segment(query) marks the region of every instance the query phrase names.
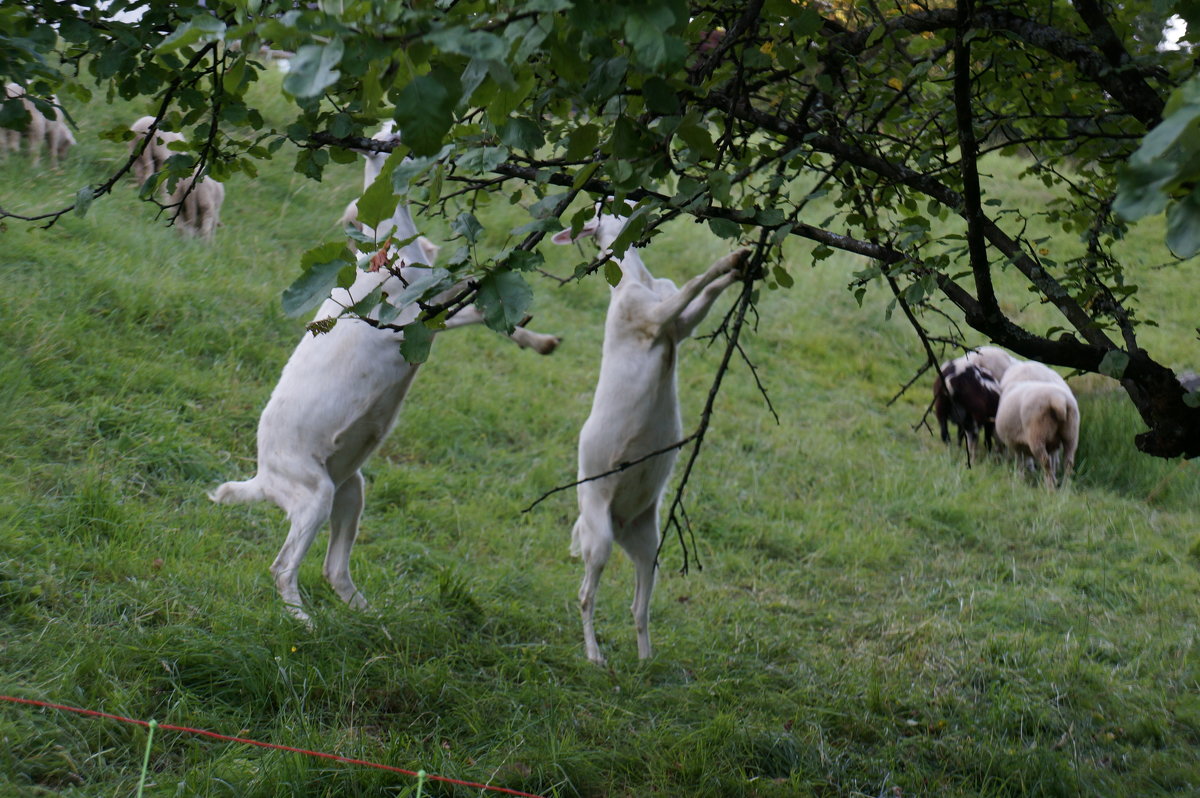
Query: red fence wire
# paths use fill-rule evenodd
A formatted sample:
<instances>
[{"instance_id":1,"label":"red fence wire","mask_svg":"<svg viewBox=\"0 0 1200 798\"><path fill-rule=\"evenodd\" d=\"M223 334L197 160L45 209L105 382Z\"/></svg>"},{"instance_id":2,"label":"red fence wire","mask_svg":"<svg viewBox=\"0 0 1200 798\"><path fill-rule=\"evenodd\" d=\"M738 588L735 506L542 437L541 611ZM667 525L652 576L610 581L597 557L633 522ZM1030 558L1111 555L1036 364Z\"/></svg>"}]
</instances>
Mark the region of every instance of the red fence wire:
<instances>
[{"instance_id":1,"label":"red fence wire","mask_svg":"<svg viewBox=\"0 0 1200 798\"><path fill-rule=\"evenodd\" d=\"M164 723L156 723L158 729L193 734L223 741L300 754L308 756L398 773L412 777L418 777L418 772L379 763L284 745L263 742L251 739L227 735L200 729ZM80 708L44 701L0 695L0 701L58 710L91 717L97 717L149 728L149 722L100 711ZM461 780L425 772L424 779L525 798L543 798L545 797L508 788Z\"/></svg>"}]
</instances>

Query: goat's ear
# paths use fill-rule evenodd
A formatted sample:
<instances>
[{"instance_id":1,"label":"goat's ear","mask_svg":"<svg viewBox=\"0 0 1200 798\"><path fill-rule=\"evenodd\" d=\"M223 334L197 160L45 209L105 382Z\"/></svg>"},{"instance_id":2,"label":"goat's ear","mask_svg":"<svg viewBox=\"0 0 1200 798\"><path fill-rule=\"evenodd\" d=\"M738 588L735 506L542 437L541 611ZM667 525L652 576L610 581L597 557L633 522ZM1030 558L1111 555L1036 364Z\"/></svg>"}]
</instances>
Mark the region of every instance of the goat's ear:
<instances>
[{"instance_id":1,"label":"goat's ear","mask_svg":"<svg viewBox=\"0 0 1200 798\"><path fill-rule=\"evenodd\" d=\"M426 265L433 266L437 259L441 247L424 236L419 236L417 242L426 260Z\"/></svg>"},{"instance_id":2,"label":"goat's ear","mask_svg":"<svg viewBox=\"0 0 1200 798\"><path fill-rule=\"evenodd\" d=\"M568 244L590 236L594 236L599 226L599 220L594 217L586 222L577 234L573 235L571 229L562 230L551 238L552 243L563 245Z\"/></svg>"}]
</instances>

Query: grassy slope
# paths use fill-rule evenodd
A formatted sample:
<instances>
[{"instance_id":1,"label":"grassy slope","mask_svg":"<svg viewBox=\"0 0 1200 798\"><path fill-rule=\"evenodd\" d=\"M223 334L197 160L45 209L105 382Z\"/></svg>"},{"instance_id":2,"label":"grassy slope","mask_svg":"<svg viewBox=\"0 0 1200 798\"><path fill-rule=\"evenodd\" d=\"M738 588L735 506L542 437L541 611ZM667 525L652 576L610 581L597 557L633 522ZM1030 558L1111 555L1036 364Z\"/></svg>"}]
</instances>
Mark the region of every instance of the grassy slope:
<instances>
[{"instance_id":1,"label":"grassy slope","mask_svg":"<svg viewBox=\"0 0 1200 798\"><path fill-rule=\"evenodd\" d=\"M679 548L669 543L652 611L657 657L638 664L628 612L632 572L617 554L604 579L597 624L612 667L601 671L583 661L574 595L581 567L566 554L575 501L569 491L522 515L523 505L573 476L575 435L589 408L607 292L597 280L564 287L540 281L534 327L566 336L558 353L542 359L477 328L440 337L390 440L368 467L368 506L353 566L374 612L348 612L321 583L318 551L301 574L319 623L312 633L286 620L267 572L285 528L273 507L215 508L203 496L218 481L252 474L256 418L301 328L279 314L277 298L305 247L329 234L360 173L346 167L317 185L291 173L285 158L229 186L224 225L213 248L177 239L125 190L46 232L13 224L5 232L0 327L0 692L227 732L554 795L924 795L937 796L1190 794L1200 783L1195 539L1200 482L1193 467L1145 460L1132 450L1133 412L1097 379L1080 382L1083 428L1079 475L1071 489L1049 496L999 461L969 469L916 424L925 408L926 385L885 406L920 358L901 320L885 320L878 295L860 312L843 284L859 263L837 256L814 270L797 250L791 291L764 293L758 332L747 341L782 419L776 426L743 369L729 379L688 496L705 570L679 577ZM0 706L0 792L130 795L140 766L145 732L109 722ZM152 754L153 795L394 795L412 791L406 778L164 732ZM1171 314L1152 338L1178 366L1194 360L1194 288L1184 268L1152 270L1157 232L1142 229L1132 244L1149 311ZM0 164L2 205L48 206L101 174L119 153L86 137L67 169L32 182L20 164ZM646 256L655 272L685 278L724 250L708 233L681 223ZM683 349L681 384L687 418L696 418L719 354L694 341ZM554 271L568 273L578 253L548 251ZM1014 191L1011 164L998 164L998 191ZM516 219L511 208L482 211L491 220Z\"/></svg>"}]
</instances>

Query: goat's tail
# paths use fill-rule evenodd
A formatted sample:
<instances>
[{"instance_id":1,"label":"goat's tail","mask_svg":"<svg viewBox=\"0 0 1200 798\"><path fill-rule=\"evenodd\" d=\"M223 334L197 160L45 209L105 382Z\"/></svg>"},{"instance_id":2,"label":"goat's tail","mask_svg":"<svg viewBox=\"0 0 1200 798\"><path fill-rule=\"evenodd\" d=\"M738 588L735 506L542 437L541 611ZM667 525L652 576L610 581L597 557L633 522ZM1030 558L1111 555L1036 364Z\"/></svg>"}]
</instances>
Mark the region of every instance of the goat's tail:
<instances>
[{"instance_id":1,"label":"goat's tail","mask_svg":"<svg viewBox=\"0 0 1200 798\"><path fill-rule=\"evenodd\" d=\"M214 502L224 504L234 504L249 503L266 500L268 498L261 486L257 476L247 481L233 481L224 483L208 493L208 497Z\"/></svg>"}]
</instances>

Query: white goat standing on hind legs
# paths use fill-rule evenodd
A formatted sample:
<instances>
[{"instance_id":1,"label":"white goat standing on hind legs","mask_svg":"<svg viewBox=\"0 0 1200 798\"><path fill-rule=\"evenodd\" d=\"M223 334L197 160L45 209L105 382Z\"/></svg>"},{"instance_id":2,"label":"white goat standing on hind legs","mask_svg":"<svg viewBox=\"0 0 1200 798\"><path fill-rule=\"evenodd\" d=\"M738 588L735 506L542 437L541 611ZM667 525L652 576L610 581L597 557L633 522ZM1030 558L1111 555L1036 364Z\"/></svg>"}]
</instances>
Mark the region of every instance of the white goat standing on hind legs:
<instances>
[{"instance_id":1,"label":"white goat standing on hind legs","mask_svg":"<svg viewBox=\"0 0 1200 798\"><path fill-rule=\"evenodd\" d=\"M679 442L683 436L676 385L676 347L701 322L720 293L737 279L749 250L740 250L717 260L707 270L678 289L671 280L653 278L635 248L629 248L618 263L623 277L612 290L606 319L600 372L591 412L580 433L578 479L587 480ZM586 656L595 663L604 664L594 631L595 600L600 576L610 556L614 539L626 552L635 568L635 592L632 607L640 659L650 657L649 605L654 585L657 553L660 540L659 513L661 499L678 451L673 449L601 478L581 482L577 488L579 515L572 532L571 553L584 559L584 575L579 592ZM583 237L595 237L602 252L609 249L626 222L625 218L599 212L574 237L569 229L553 236L554 243L565 244Z\"/></svg>"},{"instance_id":2,"label":"white goat standing on hind legs","mask_svg":"<svg viewBox=\"0 0 1200 798\"><path fill-rule=\"evenodd\" d=\"M270 569L276 585L291 615L309 624L298 587L298 568L320 529L329 521L330 534L323 574L338 596L354 608L364 608L367 602L350 577L349 560L364 504L364 481L360 467L391 431L403 400L419 366L406 361L399 351L403 333L351 317L341 318L327 334L305 334L290 357L260 419L257 442L258 472L250 481L224 483L209 494L214 501L226 504L270 500L286 512L290 525L286 540ZM426 257L414 239L396 253L395 268L359 272L351 289L337 289L316 313L316 320L334 318L380 285L389 296L396 296L425 270ZM400 204L391 218L381 225L377 238L416 239L417 229L407 208ZM516 328L510 337L520 345L548 355L557 345L559 338ZM482 314L472 306L447 319L445 329L481 322ZM379 174L386 154L369 154L365 178L369 186ZM393 323L399 327L415 320L419 312L415 304L404 309ZM432 300L439 303L457 294L457 286Z\"/></svg>"}]
</instances>

